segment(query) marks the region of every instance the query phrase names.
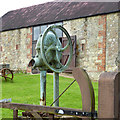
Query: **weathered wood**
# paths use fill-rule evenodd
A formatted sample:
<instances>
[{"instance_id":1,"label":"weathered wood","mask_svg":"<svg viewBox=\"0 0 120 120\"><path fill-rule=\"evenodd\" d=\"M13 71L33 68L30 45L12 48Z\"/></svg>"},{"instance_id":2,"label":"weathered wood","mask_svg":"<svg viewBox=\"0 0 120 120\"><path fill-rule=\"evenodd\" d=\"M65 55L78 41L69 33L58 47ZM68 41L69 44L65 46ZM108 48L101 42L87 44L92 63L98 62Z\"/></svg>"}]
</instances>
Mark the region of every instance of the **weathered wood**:
<instances>
[{"instance_id":1,"label":"weathered wood","mask_svg":"<svg viewBox=\"0 0 120 120\"><path fill-rule=\"evenodd\" d=\"M13 109L13 119L16 120L18 117L18 110L17 109Z\"/></svg>"},{"instance_id":2,"label":"weathered wood","mask_svg":"<svg viewBox=\"0 0 120 120\"><path fill-rule=\"evenodd\" d=\"M93 112L95 112L95 100L93 87L90 79L86 71L80 68L74 68L73 71L73 75L76 80L77 81L81 91L82 99L82 111Z\"/></svg>"},{"instance_id":3,"label":"weathered wood","mask_svg":"<svg viewBox=\"0 0 120 120\"><path fill-rule=\"evenodd\" d=\"M60 110L67 111L65 110L70 111L75 111L82 112L82 110L78 109L67 108L59 107L53 107L45 106L35 105L27 104L13 103L6 103L2 102L4 103L0 103L0 107L3 108L13 109L20 110L28 111L41 112L49 113L53 114L57 114L56 111L56 110ZM74 116L76 116L75 114Z\"/></svg>"},{"instance_id":4,"label":"weathered wood","mask_svg":"<svg viewBox=\"0 0 120 120\"><path fill-rule=\"evenodd\" d=\"M36 112L32 111L30 112L34 117L35 118L36 118L40 120L43 120L39 114Z\"/></svg>"},{"instance_id":5,"label":"weathered wood","mask_svg":"<svg viewBox=\"0 0 120 120\"><path fill-rule=\"evenodd\" d=\"M72 45L73 49L73 52L72 59L68 67L64 72L65 73L72 73L72 68L76 67L76 36L71 36ZM68 60L69 54L69 48L67 49L64 51L63 50L62 56L62 60L61 61L64 66L66 63L67 58ZM61 37L60 39L62 42L62 47L65 47L68 41L67 42L67 37Z\"/></svg>"},{"instance_id":6,"label":"weathered wood","mask_svg":"<svg viewBox=\"0 0 120 120\"><path fill-rule=\"evenodd\" d=\"M77 82L80 88L81 93L82 97L82 111L93 112L95 112L95 99L93 87L90 79L86 71L83 69L76 67L78 68L74 68L73 71L73 75ZM86 120L91 120L88 118L86 118ZM91 117L92 120L95 120L93 119L95 118Z\"/></svg>"},{"instance_id":7,"label":"weathered wood","mask_svg":"<svg viewBox=\"0 0 120 120\"><path fill-rule=\"evenodd\" d=\"M48 114L49 120L55 120L54 115L53 114L49 114L49 116Z\"/></svg>"},{"instance_id":8,"label":"weathered wood","mask_svg":"<svg viewBox=\"0 0 120 120\"><path fill-rule=\"evenodd\" d=\"M100 76L99 83L99 90L98 95L99 93L98 100L98 117L102 119L105 118L110 118L112 119L117 118L117 120L120 118L119 115L120 117L120 73L116 72L104 72L106 73L102 73Z\"/></svg>"}]
</instances>

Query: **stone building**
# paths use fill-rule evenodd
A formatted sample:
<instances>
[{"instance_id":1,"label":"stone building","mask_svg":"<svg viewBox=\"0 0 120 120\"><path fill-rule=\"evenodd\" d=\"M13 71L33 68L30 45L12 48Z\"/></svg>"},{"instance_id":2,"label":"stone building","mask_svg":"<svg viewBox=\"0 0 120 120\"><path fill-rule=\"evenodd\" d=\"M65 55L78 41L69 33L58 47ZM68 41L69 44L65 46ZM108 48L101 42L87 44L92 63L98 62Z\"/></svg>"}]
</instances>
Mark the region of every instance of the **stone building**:
<instances>
[{"instance_id":1,"label":"stone building","mask_svg":"<svg viewBox=\"0 0 120 120\"><path fill-rule=\"evenodd\" d=\"M31 69L27 67L28 64L31 58L35 56L35 45L39 35L43 33L43 32L49 25L54 24L59 24L66 28L69 33L73 39L74 43L74 53L73 66L82 67L86 69L92 79L97 80L101 72L108 71L114 71L118 68L115 64L115 60L117 56L118 52L118 41L120 29L119 20L120 8L118 2L61 2L50 2L41 4L11 11L2 16L2 28L0 34L0 63L6 63L10 64L10 69L15 70L20 70L24 71L31 72ZM55 31L62 40L63 35L61 31L57 30Z\"/></svg>"}]
</instances>

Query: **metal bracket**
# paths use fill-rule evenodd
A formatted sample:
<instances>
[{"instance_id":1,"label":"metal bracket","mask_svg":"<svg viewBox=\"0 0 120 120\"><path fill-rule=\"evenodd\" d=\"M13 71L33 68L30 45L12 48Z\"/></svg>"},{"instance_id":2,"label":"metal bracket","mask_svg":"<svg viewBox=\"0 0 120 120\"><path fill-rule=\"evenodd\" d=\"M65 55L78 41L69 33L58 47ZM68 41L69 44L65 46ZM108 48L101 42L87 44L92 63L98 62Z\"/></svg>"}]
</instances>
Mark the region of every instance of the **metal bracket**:
<instances>
[{"instance_id":1,"label":"metal bracket","mask_svg":"<svg viewBox=\"0 0 120 120\"><path fill-rule=\"evenodd\" d=\"M71 111L67 110L69 111L60 109L59 110L55 110L55 113L63 115L67 115L76 116L86 117L90 117L97 118L97 111L93 112L81 112L75 111Z\"/></svg>"}]
</instances>

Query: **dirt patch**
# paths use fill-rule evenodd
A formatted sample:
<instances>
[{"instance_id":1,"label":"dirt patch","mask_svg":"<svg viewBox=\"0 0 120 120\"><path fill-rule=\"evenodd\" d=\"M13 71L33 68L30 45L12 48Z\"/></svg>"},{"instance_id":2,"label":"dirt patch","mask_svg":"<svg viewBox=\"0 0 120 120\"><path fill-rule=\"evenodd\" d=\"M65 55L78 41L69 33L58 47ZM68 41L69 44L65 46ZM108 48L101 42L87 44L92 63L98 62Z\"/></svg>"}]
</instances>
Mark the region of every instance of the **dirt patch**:
<instances>
[{"instance_id":1,"label":"dirt patch","mask_svg":"<svg viewBox=\"0 0 120 120\"><path fill-rule=\"evenodd\" d=\"M64 77L69 78L74 78L72 74L65 73L61 73L58 75ZM54 74L52 73L46 73L52 75Z\"/></svg>"}]
</instances>

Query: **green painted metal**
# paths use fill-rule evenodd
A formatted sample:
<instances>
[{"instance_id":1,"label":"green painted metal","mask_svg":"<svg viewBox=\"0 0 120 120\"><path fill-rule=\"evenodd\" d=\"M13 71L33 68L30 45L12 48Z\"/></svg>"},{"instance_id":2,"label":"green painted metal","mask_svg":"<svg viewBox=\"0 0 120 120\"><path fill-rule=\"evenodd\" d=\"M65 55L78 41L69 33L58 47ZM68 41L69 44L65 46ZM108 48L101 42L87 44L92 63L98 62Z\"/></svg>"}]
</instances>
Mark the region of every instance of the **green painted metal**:
<instances>
[{"instance_id":1,"label":"green painted metal","mask_svg":"<svg viewBox=\"0 0 120 120\"><path fill-rule=\"evenodd\" d=\"M59 95L59 73L64 71L69 65L72 58L73 51L72 48L72 43L71 38L66 29L59 25L52 25L54 26L50 26L44 31L43 35L40 35L36 45L36 53L35 58L34 58L30 61L28 66L30 66L34 68L38 67L40 70L40 105L46 105L46 71L49 69L53 71L54 72L53 76L54 84L54 102ZM61 43L57 36L57 35L54 30L55 28L60 29L66 36L68 40L68 41L65 47L63 49ZM61 62L60 62L62 58L62 52L66 50L69 46L69 56L64 66ZM55 106L59 106L59 101L58 99L54 105Z\"/></svg>"},{"instance_id":2,"label":"green painted metal","mask_svg":"<svg viewBox=\"0 0 120 120\"><path fill-rule=\"evenodd\" d=\"M38 67L41 71L50 69L51 70L57 73L60 73L67 69L67 68L69 65L72 58L72 52L73 54L72 45L71 38L69 34L66 29L59 25L52 25L54 26L50 26L44 31L43 35L40 35L36 45L36 54L35 58L34 58L30 61L29 66L32 66L33 68ZM57 35L54 30L55 28L60 29L66 36L68 40L68 42L67 44L63 49L60 41L57 36ZM59 61L62 59L62 52L68 48L69 46L70 50L69 57L65 65L61 65L63 64Z\"/></svg>"},{"instance_id":3,"label":"green painted metal","mask_svg":"<svg viewBox=\"0 0 120 120\"><path fill-rule=\"evenodd\" d=\"M57 99L59 95L59 73L54 72L53 75L53 88L54 86L53 91L53 95L54 93L53 100L55 101L56 100L56 102L54 104L54 106L59 106L59 99L57 100L55 99Z\"/></svg>"},{"instance_id":4,"label":"green painted metal","mask_svg":"<svg viewBox=\"0 0 120 120\"><path fill-rule=\"evenodd\" d=\"M46 71L40 71L40 105L46 105Z\"/></svg>"},{"instance_id":5,"label":"green painted metal","mask_svg":"<svg viewBox=\"0 0 120 120\"><path fill-rule=\"evenodd\" d=\"M66 30L66 29L61 26L57 25L55 25L48 27L44 32L42 38L40 46L41 46L41 54L44 62L47 67L53 71L58 73L62 72L66 69L67 69L68 66L72 58L72 52L73 54L72 45L71 38L67 31ZM58 38L56 34L53 29L54 29L57 28L63 31L63 32L66 36L68 38L68 42L66 46L63 48L61 46L60 40ZM56 42L55 42L52 44L50 45L49 43L49 46L45 52L45 48L44 44L46 40L46 36L50 31L52 35L53 33L55 36ZM62 54L60 53L62 52L68 48L69 45L70 49L70 55L66 64L64 65L63 66L60 62L60 59ZM48 61L48 59L50 56L49 54L47 58L46 54L50 51L52 52L50 53L55 55L55 57L52 57L52 60L54 61ZM52 64L49 63L53 62L52 63ZM54 50L54 54L53 52Z\"/></svg>"}]
</instances>

